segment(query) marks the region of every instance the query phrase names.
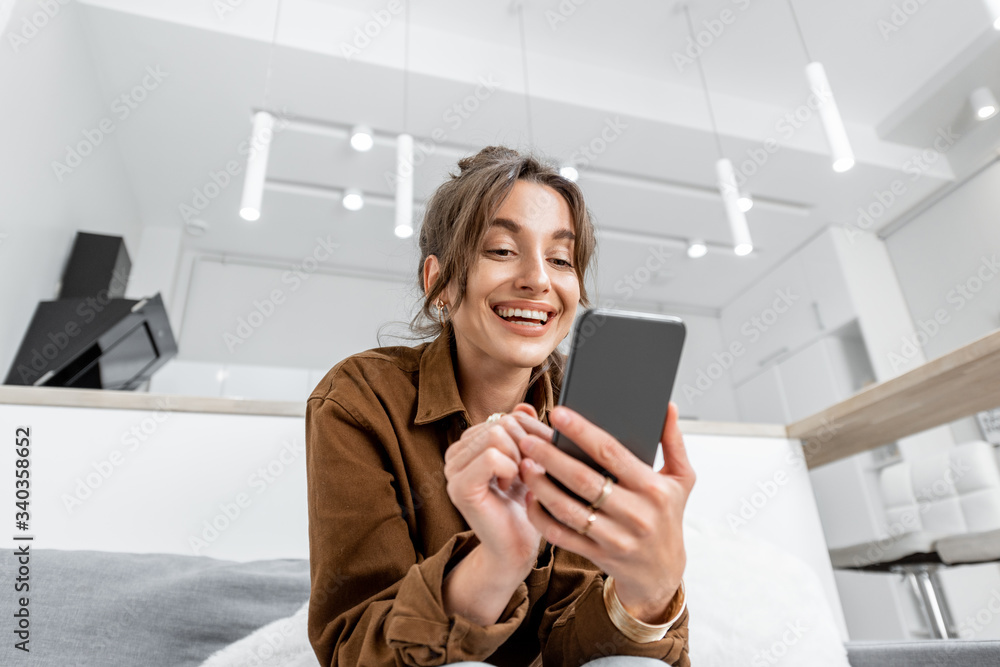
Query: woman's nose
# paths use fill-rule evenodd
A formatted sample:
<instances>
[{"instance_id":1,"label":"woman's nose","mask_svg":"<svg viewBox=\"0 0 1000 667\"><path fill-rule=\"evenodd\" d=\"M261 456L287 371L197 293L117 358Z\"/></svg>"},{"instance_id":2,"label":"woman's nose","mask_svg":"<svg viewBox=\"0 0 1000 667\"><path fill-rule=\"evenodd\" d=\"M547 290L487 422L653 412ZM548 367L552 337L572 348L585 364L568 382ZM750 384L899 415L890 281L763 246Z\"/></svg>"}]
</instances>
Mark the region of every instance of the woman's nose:
<instances>
[{"instance_id":1,"label":"woman's nose","mask_svg":"<svg viewBox=\"0 0 1000 667\"><path fill-rule=\"evenodd\" d=\"M529 287L535 291L547 291L551 283L548 273L544 257L540 255L530 255L526 254L520 270L519 281L518 287Z\"/></svg>"}]
</instances>

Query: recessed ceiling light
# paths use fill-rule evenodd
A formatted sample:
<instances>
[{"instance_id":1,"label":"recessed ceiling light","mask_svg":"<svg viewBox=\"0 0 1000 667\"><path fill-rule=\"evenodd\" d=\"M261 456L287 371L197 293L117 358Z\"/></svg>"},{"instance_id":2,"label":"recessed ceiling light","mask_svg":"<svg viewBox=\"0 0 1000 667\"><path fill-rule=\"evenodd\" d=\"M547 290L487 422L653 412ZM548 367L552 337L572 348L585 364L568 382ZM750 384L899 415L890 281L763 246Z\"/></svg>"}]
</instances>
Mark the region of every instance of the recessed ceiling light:
<instances>
[{"instance_id":1,"label":"recessed ceiling light","mask_svg":"<svg viewBox=\"0 0 1000 667\"><path fill-rule=\"evenodd\" d=\"M708 250L704 241L699 239L697 240L692 240L689 244L687 251L688 256L691 258L699 258L705 256Z\"/></svg>"},{"instance_id":2,"label":"recessed ceiling light","mask_svg":"<svg viewBox=\"0 0 1000 667\"><path fill-rule=\"evenodd\" d=\"M351 188L345 191L342 200L342 204L347 210L354 211L360 210L364 205L364 201L362 193L359 189Z\"/></svg>"},{"instance_id":3,"label":"recessed ceiling light","mask_svg":"<svg viewBox=\"0 0 1000 667\"><path fill-rule=\"evenodd\" d=\"M734 246L734 253L739 256L744 256L749 254L752 252L753 248L752 244L748 243L742 243Z\"/></svg>"},{"instance_id":4,"label":"recessed ceiling light","mask_svg":"<svg viewBox=\"0 0 1000 667\"><path fill-rule=\"evenodd\" d=\"M362 152L370 150L374 144L373 132L370 127L363 125L357 125L352 128L352 132L350 142L352 147L356 150Z\"/></svg>"},{"instance_id":5,"label":"recessed ceiling light","mask_svg":"<svg viewBox=\"0 0 1000 667\"><path fill-rule=\"evenodd\" d=\"M560 167L559 174L564 178L571 181L576 182L578 178L579 174L578 170L574 166L570 165L565 165Z\"/></svg>"},{"instance_id":6,"label":"recessed ceiling light","mask_svg":"<svg viewBox=\"0 0 1000 667\"><path fill-rule=\"evenodd\" d=\"M997 114L998 108L998 104L996 99L989 87L984 86L973 90L970 96L970 102L978 120L985 120L992 117Z\"/></svg>"},{"instance_id":7,"label":"recessed ceiling light","mask_svg":"<svg viewBox=\"0 0 1000 667\"><path fill-rule=\"evenodd\" d=\"M412 226L403 225L395 226L395 235L400 238L408 238L413 235L413 230Z\"/></svg>"}]
</instances>

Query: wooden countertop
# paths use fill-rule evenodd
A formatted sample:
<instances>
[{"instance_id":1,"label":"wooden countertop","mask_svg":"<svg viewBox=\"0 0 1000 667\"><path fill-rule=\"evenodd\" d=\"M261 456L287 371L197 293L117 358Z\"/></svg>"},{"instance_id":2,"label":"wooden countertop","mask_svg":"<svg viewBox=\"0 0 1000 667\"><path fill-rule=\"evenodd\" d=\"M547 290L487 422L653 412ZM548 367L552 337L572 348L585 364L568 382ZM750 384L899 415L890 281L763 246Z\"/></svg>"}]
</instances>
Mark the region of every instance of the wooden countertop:
<instances>
[{"instance_id":1,"label":"wooden countertop","mask_svg":"<svg viewBox=\"0 0 1000 667\"><path fill-rule=\"evenodd\" d=\"M942 424L1000 406L1000 329L897 377L867 388L844 401L787 426L788 437L801 439L808 466L814 467L853 455Z\"/></svg>"}]
</instances>

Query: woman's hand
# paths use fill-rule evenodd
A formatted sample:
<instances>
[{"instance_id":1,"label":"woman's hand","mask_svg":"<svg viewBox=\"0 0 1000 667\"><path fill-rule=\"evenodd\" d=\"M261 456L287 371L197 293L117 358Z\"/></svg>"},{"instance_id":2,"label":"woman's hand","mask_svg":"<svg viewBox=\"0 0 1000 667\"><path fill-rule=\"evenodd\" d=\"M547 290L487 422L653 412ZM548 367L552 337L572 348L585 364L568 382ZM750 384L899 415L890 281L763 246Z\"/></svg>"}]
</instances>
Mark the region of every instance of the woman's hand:
<instances>
[{"instance_id":1,"label":"woman's hand","mask_svg":"<svg viewBox=\"0 0 1000 667\"><path fill-rule=\"evenodd\" d=\"M588 525L589 508L562 491L546 476L546 471L580 497L592 501L601 495L604 479L597 471L556 448L549 437L527 434L517 442L523 457L520 464L522 478L530 490L527 512L530 520L550 543L581 555L615 578L616 590L623 605L634 617L649 623L661 623L669 620L666 614L677 590L686 565L682 526L683 513L696 478L688 460L682 436L677 425L677 406L671 401L661 437L665 465L657 472L640 460L612 436L567 407L555 407L549 421L617 479L612 492L601 505L585 536L577 533ZM547 515L540 505L544 505L553 516Z\"/></svg>"},{"instance_id":2,"label":"woman's hand","mask_svg":"<svg viewBox=\"0 0 1000 667\"><path fill-rule=\"evenodd\" d=\"M521 403L515 410L493 423L481 423L468 428L459 440L451 445L445 453L445 472L448 496L478 537L486 559L495 565L497 574L510 573L517 582L523 581L536 561L541 535L526 514L526 488L519 476L519 466L522 457L516 442L531 434L544 435L545 425L538 421L533 407Z\"/></svg>"}]
</instances>

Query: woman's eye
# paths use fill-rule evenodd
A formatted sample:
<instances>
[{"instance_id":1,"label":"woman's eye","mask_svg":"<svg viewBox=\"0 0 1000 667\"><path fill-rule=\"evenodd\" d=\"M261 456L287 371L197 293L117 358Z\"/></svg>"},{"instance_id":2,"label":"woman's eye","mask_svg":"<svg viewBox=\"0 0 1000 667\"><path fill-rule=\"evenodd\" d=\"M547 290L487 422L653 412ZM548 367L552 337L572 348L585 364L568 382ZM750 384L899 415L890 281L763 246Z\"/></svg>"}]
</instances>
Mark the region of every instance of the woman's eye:
<instances>
[{"instance_id":1,"label":"woman's eye","mask_svg":"<svg viewBox=\"0 0 1000 667\"><path fill-rule=\"evenodd\" d=\"M503 253L510 253L512 250L500 248L502 249L493 249L486 251L489 253L496 254L499 256L509 256Z\"/></svg>"},{"instance_id":2,"label":"woman's eye","mask_svg":"<svg viewBox=\"0 0 1000 667\"><path fill-rule=\"evenodd\" d=\"M562 263L558 265L567 268L572 268L572 264L568 261L563 259L558 258L553 261Z\"/></svg>"}]
</instances>

